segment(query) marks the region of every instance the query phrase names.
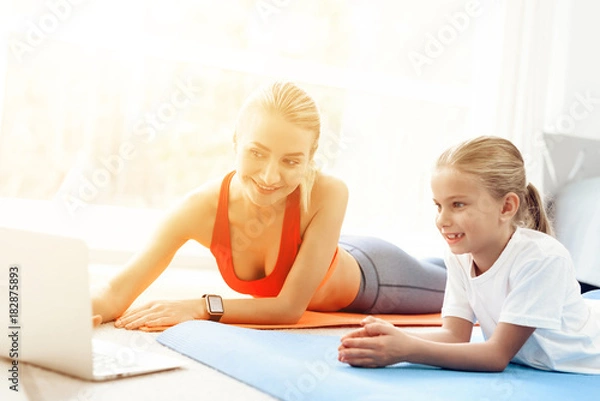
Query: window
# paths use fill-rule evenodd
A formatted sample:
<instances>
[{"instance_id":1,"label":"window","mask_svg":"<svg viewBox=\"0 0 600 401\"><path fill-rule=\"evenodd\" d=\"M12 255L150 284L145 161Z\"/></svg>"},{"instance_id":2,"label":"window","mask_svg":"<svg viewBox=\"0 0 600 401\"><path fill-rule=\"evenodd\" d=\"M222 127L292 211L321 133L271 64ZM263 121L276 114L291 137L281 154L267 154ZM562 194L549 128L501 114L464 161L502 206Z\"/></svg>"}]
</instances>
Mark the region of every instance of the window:
<instances>
[{"instance_id":1,"label":"window","mask_svg":"<svg viewBox=\"0 0 600 401\"><path fill-rule=\"evenodd\" d=\"M52 0L48 2L26 1L7 6L10 23L4 33L5 59L0 61L5 77L0 83L4 102L0 104L0 197L49 201L69 215L86 215L93 210L163 209L206 180L225 174L232 166L232 129L238 109L249 92L267 79L280 78L296 81L315 97L323 113L323 135L317 160L324 170L345 179L351 190L344 232L378 235L425 256L438 244L433 221L435 212L429 192L429 169L441 150L473 133L474 111L482 107L473 101L478 84L488 79L476 71L477 63L489 62L499 55L476 51L474 36L477 21L485 12L484 1L453 1L333 0L311 1L279 0L177 1L84 2ZM95 234L108 237L121 230L100 231Z\"/></svg>"}]
</instances>

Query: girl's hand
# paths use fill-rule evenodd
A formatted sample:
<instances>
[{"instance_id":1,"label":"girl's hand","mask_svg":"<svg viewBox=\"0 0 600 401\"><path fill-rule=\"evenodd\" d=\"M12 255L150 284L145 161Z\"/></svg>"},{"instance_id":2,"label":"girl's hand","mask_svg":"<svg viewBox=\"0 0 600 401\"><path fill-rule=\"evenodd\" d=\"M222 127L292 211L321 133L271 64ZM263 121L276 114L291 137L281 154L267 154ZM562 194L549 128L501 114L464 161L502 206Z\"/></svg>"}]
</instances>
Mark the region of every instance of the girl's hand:
<instances>
[{"instance_id":1,"label":"girl's hand","mask_svg":"<svg viewBox=\"0 0 600 401\"><path fill-rule=\"evenodd\" d=\"M405 360L410 348L411 337L395 327L391 323L371 317L367 317L363 322L363 327L346 335L341 338L341 344L338 348L339 353L338 358L339 362L347 363L352 366L369 367L381 367L391 365Z\"/></svg>"},{"instance_id":2,"label":"girl's hand","mask_svg":"<svg viewBox=\"0 0 600 401\"><path fill-rule=\"evenodd\" d=\"M361 325L364 328L359 329L342 336L341 340L342 342L347 338L369 337L370 335L365 331L364 327L368 324L377 323L388 326L395 327L391 323L385 320L371 316L368 316L361 321Z\"/></svg>"},{"instance_id":3,"label":"girl's hand","mask_svg":"<svg viewBox=\"0 0 600 401\"><path fill-rule=\"evenodd\" d=\"M390 326L390 327L394 327L395 326L391 323L383 319L372 317L374 316L368 316L362 320L361 323L361 324L363 327L368 324L373 323L379 323Z\"/></svg>"},{"instance_id":4,"label":"girl's hand","mask_svg":"<svg viewBox=\"0 0 600 401\"><path fill-rule=\"evenodd\" d=\"M115 322L115 327L120 328L124 328L129 330L136 329L150 328L162 326L171 326L185 321L202 318L203 304L200 300L166 300L162 301L154 301L139 307L128 310L120 317Z\"/></svg>"}]
</instances>

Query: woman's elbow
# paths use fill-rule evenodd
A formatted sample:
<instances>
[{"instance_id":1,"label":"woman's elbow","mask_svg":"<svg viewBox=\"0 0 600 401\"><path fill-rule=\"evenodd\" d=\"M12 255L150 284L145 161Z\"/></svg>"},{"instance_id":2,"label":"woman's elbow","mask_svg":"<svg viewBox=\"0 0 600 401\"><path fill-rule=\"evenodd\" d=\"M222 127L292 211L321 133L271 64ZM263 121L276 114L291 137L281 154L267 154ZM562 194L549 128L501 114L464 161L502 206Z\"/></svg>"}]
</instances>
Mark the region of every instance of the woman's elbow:
<instances>
[{"instance_id":1,"label":"woman's elbow","mask_svg":"<svg viewBox=\"0 0 600 401\"><path fill-rule=\"evenodd\" d=\"M302 316L307 309L294 303L281 302L279 306L276 310L274 314L276 318L278 324L282 324L289 325L298 323Z\"/></svg>"},{"instance_id":2,"label":"woman's elbow","mask_svg":"<svg viewBox=\"0 0 600 401\"><path fill-rule=\"evenodd\" d=\"M301 317L301 314L300 316L287 314L283 314L278 320L279 324L286 325L293 325L298 323Z\"/></svg>"},{"instance_id":3,"label":"woman's elbow","mask_svg":"<svg viewBox=\"0 0 600 401\"><path fill-rule=\"evenodd\" d=\"M286 311L283 311L280 316L282 324L295 324L299 322L305 310L303 309L293 308L295 309L290 309Z\"/></svg>"}]
</instances>

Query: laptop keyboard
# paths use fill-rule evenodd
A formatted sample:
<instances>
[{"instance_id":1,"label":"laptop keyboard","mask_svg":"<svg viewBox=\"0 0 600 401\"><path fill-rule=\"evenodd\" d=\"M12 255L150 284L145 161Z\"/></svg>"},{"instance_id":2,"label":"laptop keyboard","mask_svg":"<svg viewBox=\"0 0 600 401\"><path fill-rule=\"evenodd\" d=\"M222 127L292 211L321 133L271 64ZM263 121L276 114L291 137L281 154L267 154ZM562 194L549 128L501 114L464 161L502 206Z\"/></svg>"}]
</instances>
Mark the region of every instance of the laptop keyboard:
<instances>
[{"instance_id":1,"label":"laptop keyboard","mask_svg":"<svg viewBox=\"0 0 600 401\"><path fill-rule=\"evenodd\" d=\"M92 357L94 376L99 379L110 378L167 370L182 366L182 363L175 359L147 351L135 349L115 343L98 339L92 339L93 348Z\"/></svg>"},{"instance_id":2,"label":"laptop keyboard","mask_svg":"<svg viewBox=\"0 0 600 401\"><path fill-rule=\"evenodd\" d=\"M93 360L94 372L103 374L120 371L126 368L130 368L137 365L135 356L133 354L127 355L129 353L119 353L116 355L93 351Z\"/></svg>"}]
</instances>

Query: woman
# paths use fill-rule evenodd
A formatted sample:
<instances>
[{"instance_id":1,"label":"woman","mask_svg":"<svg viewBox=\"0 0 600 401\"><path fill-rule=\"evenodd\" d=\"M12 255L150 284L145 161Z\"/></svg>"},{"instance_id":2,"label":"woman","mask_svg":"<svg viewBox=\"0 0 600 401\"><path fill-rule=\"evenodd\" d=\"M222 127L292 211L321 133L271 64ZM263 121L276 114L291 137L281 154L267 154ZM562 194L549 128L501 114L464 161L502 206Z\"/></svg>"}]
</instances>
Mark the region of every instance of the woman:
<instances>
[{"instance_id":1,"label":"woman","mask_svg":"<svg viewBox=\"0 0 600 401\"><path fill-rule=\"evenodd\" d=\"M302 89L290 82L277 82L261 88L251 95L240 111L234 133L235 169L221 181L207 183L188 195L168 213L145 248L139 253L93 299L93 309L98 323L116 320L115 326L132 329L171 325L190 319L210 319L228 323L281 324L296 323L306 310L323 311L346 311L372 313L420 313L440 311L445 283L445 268L433 263L419 262L391 244L379 239L366 237L339 237L348 199L348 189L342 180L317 172L314 162L320 131L320 115L314 100ZM135 309L126 309L166 268L179 248L190 238L211 249L226 283L237 292L253 295L253 299L221 299L217 296L186 300L153 302Z\"/></svg>"}]
</instances>

